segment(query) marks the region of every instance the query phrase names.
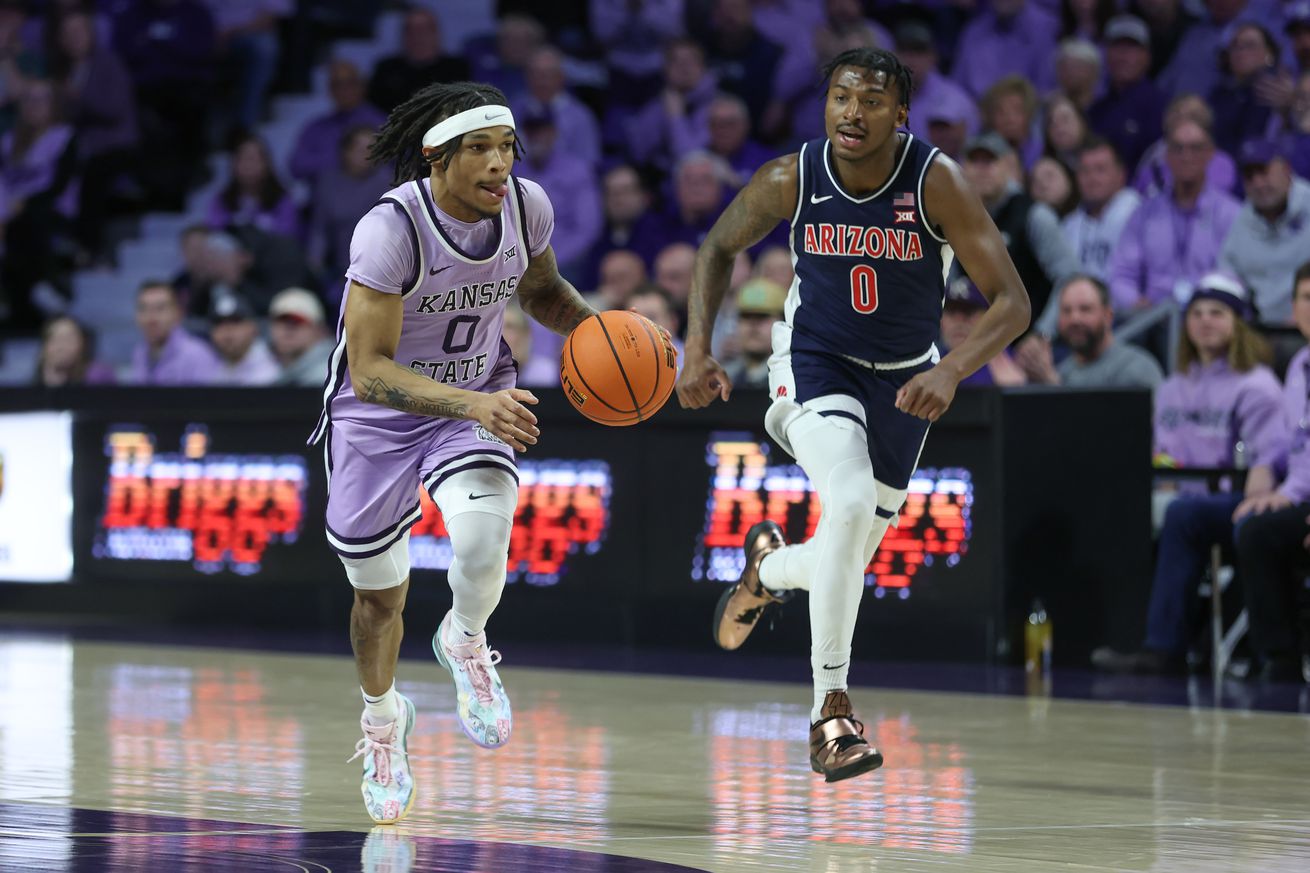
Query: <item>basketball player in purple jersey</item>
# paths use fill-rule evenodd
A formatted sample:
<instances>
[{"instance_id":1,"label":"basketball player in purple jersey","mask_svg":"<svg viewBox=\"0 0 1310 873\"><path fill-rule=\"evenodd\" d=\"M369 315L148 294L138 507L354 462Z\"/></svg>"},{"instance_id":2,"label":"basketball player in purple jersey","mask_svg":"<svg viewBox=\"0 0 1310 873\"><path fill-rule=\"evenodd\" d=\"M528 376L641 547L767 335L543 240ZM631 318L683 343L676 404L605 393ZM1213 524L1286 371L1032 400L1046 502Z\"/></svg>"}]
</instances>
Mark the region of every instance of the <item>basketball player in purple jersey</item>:
<instances>
[{"instance_id":1,"label":"basketball player in purple jersey","mask_svg":"<svg viewBox=\"0 0 1310 873\"><path fill-rule=\"evenodd\" d=\"M510 175L518 149L513 118L504 95L494 87L471 83L429 85L393 111L381 129L371 155L375 162L395 162L397 184L358 223L352 241L348 280L324 396L324 411L311 441L325 437L328 476L327 537L355 591L350 634L365 705L356 757L363 757L363 795L368 814L377 823L395 823L407 813L415 797L406 744L416 718L413 703L395 691L394 679L409 579L408 529L421 517L418 488L427 490L443 514L454 554L448 577L454 602L432 638L433 652L455 681L461 727L480 747L498 747L508 740L512 726L511 705L495 668L501 656L487 646L484 626L501 597L518 488L514 454L538 442L533 394L515 387L516 367L500 334L506 302L516 295L524 311L547 327L565 335L594 312L559 274L550 242L553 208L539 185Z\"/></svg>"},{"instance_id":2,"label":"basketball player in purple jersey","mask_svg":"<svg viewBox=\"0 0 1310 873\"><path fill-rule=\"evenodd\" d=\"M845 689L865 568L902 504L929 426L949 407L959 381L983 366L1027 328L1030 304L999 232L953 161L906 132L911 81L909 72L891 52L864 48L843 52L826 67L826 136L763 166L717 221L698 253L690 302L686 362L676 388L683 407L699 408L731 393L731 381L709 352L712 330L736 254L763 238L779 221L790 220L794 277L782 321L774 325L766 430L799 462L818 492L823 514L812 539L788 546L778 525L766 520L747 531L745 571L719 602L712 633L721 647L734 650L744 642L764 610L799 588L809 590L814 691L809 738L811 767L833 783L878 768L883 756L866 741ZM945 289L944 278L955 256L991 304L967 340L941 359L936 347Z\"/></svg>"}]
</instances>

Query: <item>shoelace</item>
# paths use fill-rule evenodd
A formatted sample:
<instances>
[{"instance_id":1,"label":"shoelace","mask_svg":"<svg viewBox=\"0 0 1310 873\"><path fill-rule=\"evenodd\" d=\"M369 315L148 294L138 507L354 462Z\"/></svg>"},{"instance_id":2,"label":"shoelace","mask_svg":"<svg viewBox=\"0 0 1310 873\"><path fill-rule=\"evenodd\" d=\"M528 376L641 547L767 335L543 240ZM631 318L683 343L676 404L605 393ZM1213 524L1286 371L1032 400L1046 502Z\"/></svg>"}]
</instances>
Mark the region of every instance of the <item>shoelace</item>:
<instances>
[{"instance_id":1,"label":"shoelace","mask_svg":"<svg viewBox=\"0 0 1310 873\"><path fill-rule=\"evenodd\" d=\"M390 743L383 743L370 737L366 727L364 738L360 739L356 745L354 755L346 761L350 763L371 751L374 753L374 765L375 769L374 778L380 785L387 786L391 781L391 766L390 755L394 753L403 757L407 754Z\"/></svg>"},{"instance_id":2,"label":"shoelace","mask_svg":"<svg viewBox=\"0 0 1310 873\"><path fill-rule=\"evenodd\" d=\"M491 704L494 700L492 690L489 669L500 663L502 655L496 650L488 650L482 644L465 644L456 647L450 653L461 670L468 677L476 698L483 704ZM465 655L460 651L470 649L472 653Z\"/></svg>"}]
</instances>

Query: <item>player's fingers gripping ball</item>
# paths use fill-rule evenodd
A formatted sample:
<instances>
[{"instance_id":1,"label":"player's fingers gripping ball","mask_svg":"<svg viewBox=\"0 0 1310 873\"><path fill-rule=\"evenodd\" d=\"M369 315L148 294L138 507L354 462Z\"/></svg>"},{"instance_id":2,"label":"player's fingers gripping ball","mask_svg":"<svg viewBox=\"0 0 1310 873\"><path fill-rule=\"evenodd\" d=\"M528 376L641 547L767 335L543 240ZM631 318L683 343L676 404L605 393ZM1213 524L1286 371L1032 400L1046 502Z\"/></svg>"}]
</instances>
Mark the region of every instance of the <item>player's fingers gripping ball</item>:
<instances>
[{"instance_id":1,"label":"player's fingers gripping ball","mask_svg":"<svg viewBox=\"0 0 1310 873\"><path fill-rule=\"evenodd\" d=\"M632 311L605 311L585 320L575 328L565 341L561 355L561 384L571 404L588 419L610 426L627 426L648 419L664 405L673 391L677 370L677 352L657 326L644 317Z\"/></svg>"}]
</instances>

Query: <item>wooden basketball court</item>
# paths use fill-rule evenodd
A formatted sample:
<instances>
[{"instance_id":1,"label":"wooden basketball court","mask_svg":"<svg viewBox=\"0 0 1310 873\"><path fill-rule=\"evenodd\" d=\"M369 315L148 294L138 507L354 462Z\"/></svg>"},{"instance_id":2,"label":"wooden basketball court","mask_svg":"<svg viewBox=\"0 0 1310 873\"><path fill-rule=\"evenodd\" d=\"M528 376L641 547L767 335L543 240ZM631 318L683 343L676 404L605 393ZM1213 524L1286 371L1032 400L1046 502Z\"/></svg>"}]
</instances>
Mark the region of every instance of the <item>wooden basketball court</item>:
<instances>
[{"instance_id":1,"label":"wooden basketball court","mask_svg":"<svg viewBox=\"0 0 1310 873\"><path fill-rule=\"evenodd\" d=\"M828 787L806 765L807 687L800 685L516 668L511 647L501 672L515 704L514 736L503 750L476 749L457 729L451 684L433 661L402 661L399 686L420 709L410 749L420 795L409 818L397 827L371 828L359 797L359 764L346 764L358 737L359 706L352 662L344 657L80 642L12 634L0 639L0 870L81 871L593 871L998 871L1306 871L1310 866L1310 724L1306 716L977 695L855 689L852 697L889 762L875 774Z\"/></svg>"}]
</instances>

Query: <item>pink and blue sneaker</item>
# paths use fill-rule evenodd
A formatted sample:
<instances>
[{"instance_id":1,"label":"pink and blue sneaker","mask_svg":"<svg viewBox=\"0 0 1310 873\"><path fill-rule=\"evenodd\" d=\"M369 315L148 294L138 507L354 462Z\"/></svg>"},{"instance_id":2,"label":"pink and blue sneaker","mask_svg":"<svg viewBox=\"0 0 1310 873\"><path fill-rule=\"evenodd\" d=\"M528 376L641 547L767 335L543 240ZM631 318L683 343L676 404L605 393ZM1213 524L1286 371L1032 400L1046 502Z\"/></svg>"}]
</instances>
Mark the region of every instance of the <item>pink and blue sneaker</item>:
<instances>
[{"instance_id":1,"label":"pink and blue sneaker","mask_svg":"<svg viewBox=\"0 0 1310 873\"><path fill-rule=\"evenodd\" d=\"M432 639L433 651L439 663L451 673L457 692L457 711L462 730L477 744L485 748L497 748L508 741L513 723L510 702L495 667L501 660L500 652L487 649L485 631L470 637L452 627L452 614L448 612ZM462 639L453 646L448 642L451 638Z\"/></svg>"},{"instance_id":2,"label":"pink and blue sneaker","mask_svg":"<svg viewBox=\"0 0 1310 873\"><path fill-rule=\"evenodd\" d=\"M407 756L407 743L415 721L415 706L409 699L397 693L400 705L399 714L395 722L382 725L372 725L362 718L361 723L364 735L357 745L350 762L362 756L364 769L361 788L367 812L375 824L393 824L401 820L410 810L414 802L415 792Z\"/></svg>"}]
</instances>

